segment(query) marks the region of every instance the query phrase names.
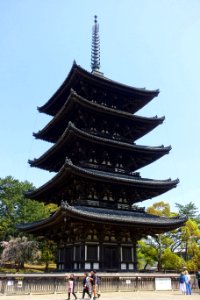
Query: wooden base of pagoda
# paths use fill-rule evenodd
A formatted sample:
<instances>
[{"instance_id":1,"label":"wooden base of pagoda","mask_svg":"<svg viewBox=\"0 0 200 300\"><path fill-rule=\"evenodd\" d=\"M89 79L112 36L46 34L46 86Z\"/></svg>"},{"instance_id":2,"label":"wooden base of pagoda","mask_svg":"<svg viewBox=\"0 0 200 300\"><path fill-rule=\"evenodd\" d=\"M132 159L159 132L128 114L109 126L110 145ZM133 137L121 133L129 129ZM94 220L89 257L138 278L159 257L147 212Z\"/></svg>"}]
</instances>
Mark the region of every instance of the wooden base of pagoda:
<instances>
[{"instance_id":1,"label":"wooden base of pagoda","mask_svg":"<svg viewBox=\"0 0 200 300\"><path fill-rule=\"evenodd\" d=\"M58 250L58 257L57 266L59 271L71 271L75 272L84 271L90 271L93 269L104 272L132 272L137 270L136 249L136 240L131 237L132 233L126 228L119 229L114 226L91 224L90 228L87 226L90 224L86 224L86 229L78 223L76 224L71 224L71 230L65 232L66 239L63 237Z\"/></svg>"}]
</instances>

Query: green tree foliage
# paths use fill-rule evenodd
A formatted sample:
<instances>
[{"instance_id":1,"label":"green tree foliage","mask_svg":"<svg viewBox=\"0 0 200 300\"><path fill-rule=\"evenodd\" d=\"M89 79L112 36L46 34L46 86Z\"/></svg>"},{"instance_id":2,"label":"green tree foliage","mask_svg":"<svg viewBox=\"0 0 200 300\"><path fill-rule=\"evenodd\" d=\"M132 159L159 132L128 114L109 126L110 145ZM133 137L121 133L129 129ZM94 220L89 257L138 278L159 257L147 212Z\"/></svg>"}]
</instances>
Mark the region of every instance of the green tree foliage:
<instances>
[{"instance_id":1,"label":"green tree foliage","mask_svg":"<svg viewBox=\"0 0 200 300\"><path fill-rule=\"evenodd\" d=\"M198 248L199 248L200 232L197 222L193 220L189 219L186 223L181 229L181 238L180 236L181 241L179 249L181 250L181 253L183 253L185 261L187 261L191 259L195 254Z\"/></svg>"},{"instance_id":2,"label":"green tree foliage","mask_svg":"<svg viewBox=\"0 0 200 300\"><path fill-rule=\"evenodd\" d=\"M159 272L160 271L167 266L165 266L166 259L163 259L164 252L166 258L166 255L173 252L180 244L180 242L177 242L177 235L179 235L178 230L173 230L173 231L160 234L156 234L152 236L147 237L144 241L147 247L148 251L146 253L144 250L144 245L142 248L140 243L139 246L139 250L143 255L143 260L145 260L147 265L150 260L149 253L153 261L154 259L154 265L156 265ZM147 208L148 213L162 217L173 217L177 214L171 212L169 204L161 201L161 202L154 203L151 207Z\"/></svg>"},{"instance_id":3,"label":"green tree foliage","mask_svg":"<svg viewBox=\"0 0 200 300\"><path fill-rule=\"evenodd\" d=\"M3 178L5 179L0 178L0 240L8 240L10 235L15 237L20 234L16 229L16 224L23 223L31 222L36 221L48 217L52 211L56 209L55 205L50 205L45 206L45 204L29 199L25 198L25 193L29 190L33 190L34 186L27 181L21 182L17 180L10 176Z\"/></svg>"},{"instance_id":4,"label":"green tree foliage","mask_svg":"<svg viewBox=\"0 0 200 300\"><path fill-rule=\"evenodd\" d=\"M169 204L162 201L160 202L158 202L154 203L151 207L147 208L147 212L150 214L157 215L157 216L161 216L170 217L172 214L170 210L170 206Z\"/></svg>"},{"instance_id":5,"label":"green tree foliage","mask_svg":"<svg viewBox=\"0 0 200 300\"><path fill-rule=\"evenodd\" d=\"M194 220L199 223L200 223L200 216L198 212L198 208L196 207L194 203L190 202L189 203L185 205L177 203L175 203L176 207L178 208L180 216L181 215L185 215L190 219Z\"/></svg>"},{"instance_id":6,"label":"green tree foliage","mask_svg":"<svg viewBox=\"0 0 200 300\"><path fill-rule=\"evenodd\" d=\"M170 248L165 248L163 252L161 258L161 264L163 269L168 270L177 270L175 271L180 272L185 264L184 259L177 254L172 252Z\"/></svg>"},{"instance_id":7,"label":"green tree foliage","mask_svg":"<svg viewBox=\"0 0 200 300\"><path fill-rule=\"evenodd\" d=\"M153 261L159 271L165 269L167 270L172 269L177 271L183 268L183 266L188 268L189 271L195 271L199 269L200 263L200 249L199 245L200 237L200 232L197 221L198 219L198 211L194 204L190 202L187 206L176 204L179 209L179 214L183 215L187 215L189 218L185 225L175 230L161 234L157 234L153 236L150 236L141 242L138 243L138 249L139 257L143 262L143 266L152 265ZM171 217L178 215L170 211L170 205L164 202L156 202L151 207L147 208L147 212L158 216Z\"/></svg>"},{"instance_id":8,"label":"green tree foliage","mask_svg":"<svg viewBox=\"0 0 200 300\"><path fill-rule=\"evenodd\" d=\"M9 262L14 262L14 263L18 270L24 268L24 263L36 261L40 258L41 255L39 250L38 243L39 242L33 241L29 241L28 238L23 236L24 237L11 238L9 242L5 241L1 242L2 248L3 246L3 251L1 255L1 261L2 263Z\"/></svg>"},{"instance_id":9,"label":"green tree foliage","mask_svg":"<svg viewBox=\"0 0 200 300\"><path fill-rule=\"evenodd\" d=\"M195 272L200 269L200 248L198 244L196 243L197 244L193 245L193 251L194 255L187 261L185 263L186 268L191 272Z\"/></svg>"},{"instance_id":10,"label":"green tree foliage","mask_svg":"<svg viewBox=\"0 0 200 300\"><path fill-rule=\"evenodd\" d=\"M169 236L168 237L168 233L164 233L162 234L158 234L151 236L150 236L142 241L145 243L146 247L145 248L142 244L142 248L140 242L138 246L138 251L142 253L143 255L144 266L151 265L152 267L152 265L156 266L157 270L160 271L166 268L164 264L162 258L164 253L168 248L171 252L171 248L173 243L173 239Z\"/></svg>"},{"instance_id":11,"label":"green tree foliage","mask_svg":"<svg viewBox=\"0 0 200 300\"><path fill-rule=\"evenodd\" d=\"M138 269L142 269L145 270L150 267L153 267L157 259L157 253L156 249L146 242L146 240L142 240L138 242L137 256L138 260Z\"/></svg>"},{"instance_id":12,"label":"green tree foliage","mask_svg":"<svg viewBox=\"0 0 200 300\"><path fill-rule=\"evenodd\" d=\"M56 251L57 248L55 243L53 241L44 239L45 240L40 241L40 245L41 253L40 262L45 263L45 271L48 271L49 266L49 262L50 263L55 261Z\"/></svg>"}]
</instances>

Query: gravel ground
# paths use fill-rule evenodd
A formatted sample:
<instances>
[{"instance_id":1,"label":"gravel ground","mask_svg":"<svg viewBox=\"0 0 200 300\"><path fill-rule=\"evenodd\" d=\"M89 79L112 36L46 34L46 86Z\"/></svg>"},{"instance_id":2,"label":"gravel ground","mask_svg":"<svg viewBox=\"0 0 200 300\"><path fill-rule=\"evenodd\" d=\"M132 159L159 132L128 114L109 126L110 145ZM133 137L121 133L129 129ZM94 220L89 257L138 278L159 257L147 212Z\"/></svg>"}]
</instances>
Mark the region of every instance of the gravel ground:
<instances>
[{"instance_id":1,"label":"gravel ground","mask_svg":"<svg viewBox=\"0 0 200 300\"><path fill-rule=\"evenodd\" d=\"M189 297L190 300L200 300L200 294L196 292L193 292L193 294L188 296L184 295L180 295L180 292L174 291L155 291L145 292L138 291L134 292L119 292L107 293L103 293L99 299L100 300L131 300L129 299L138 300L169 300L167 299L182 300L186 298L184 297ZM67 294L47 294L45 295L0 295L0 300L53 300L63 300L67 299ZM77 293L78 299L81 299L81 293ZM75 297L71 296L71 300L75 299L73 298ZM89 298L85 298L85 300L89 300Z\"/></svg>"}]
</instances>

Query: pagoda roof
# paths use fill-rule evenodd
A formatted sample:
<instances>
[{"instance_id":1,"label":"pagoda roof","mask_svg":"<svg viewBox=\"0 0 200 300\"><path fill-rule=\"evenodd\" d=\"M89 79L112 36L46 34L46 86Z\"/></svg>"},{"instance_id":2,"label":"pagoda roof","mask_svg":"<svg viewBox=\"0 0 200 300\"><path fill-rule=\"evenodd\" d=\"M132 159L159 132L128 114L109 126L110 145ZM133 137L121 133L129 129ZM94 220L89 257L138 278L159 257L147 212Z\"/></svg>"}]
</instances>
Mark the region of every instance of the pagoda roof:
<instances>
[{"instance_id":1,"label":"pagoda roof","mask_svg":"<svg viewBox=\"0 0 200 300\"><path fill-rule=\"evenodd\" d=\"M130 108L130 112L135 112L145 106L151 100L159 94L159 90L147 90L144 88L137 88L130 86L111 80L107 78L101 73L95 72L91 73L87 71L78 65L74 62L68 75L66 79L51 98L42 106L38 108L39 111L53 116L56 115L61 108L64 104L67 98L70 93L71 87L76 91L78 87L84 81L93 86L98 87L104 90L106 89L112 91L112 93L123 95L125 97L127 97L129 102L132 102ZM139 99L135 99L136 96Z\"/></svg>"},{"instance_id":2,"label":"pagoda roof","mask_svg":"<svg viewBox=\"0 0 200 300\"><path fill-rule=\"evenodd\" d=\"M56 143L40 157L37 159L29 160L30 165L33 167L37 167L51 171L57 172L62 164L63 165L66 157L71 150L76 148L73 143L78 137L79 142L86 141L90 143L90 145L102 146L106 146L108 148L112 148L114 152L119 149L128 153L130 152L134 154L135 166L134 171L152 162L166 154L168 154L171 149L171 146L165 147L163 145L154 147L138 145L131 143L122 142L117 140L110 139L103 137L97 136L79 129L70 121L67 128ZM141 161L136 158L138 154L143 156ZM60 164L56 164L58 157ZM88 147L91 148L91 146Z\"/></svg>"},{"instance_id":3,"label":"pagoda roof","mask_svg":"<svg viewBox=\"0 0 200 300\"><path fill-rule=\"evenodd\" d=\"M19 229L30 233L46 233L50 229L55 228L59 228L65 224L68 226L70 222L77 221L84 222L84 224L88 223L97 224L107 224L109 225L126 227L135 229L138 233L138 229L142 233L151 234L160 233L175 229L179 227L184 225L187 220L187 216L169 218L152 215L145 212L118 210L80 206L70 206L67 202L63 202L58 210L52 215L48 218L36 222L25 224L20 224L16 227Z\"/></svg>"},{"instance_id":4,"label":"pagoda roof","mask_svg":"<svg viewBox=\"0 0 200 300\"><path fill-rule=\"evenodd\" d=\"M107 107L88 100L81 96L74 91L72 89L65 103L60 110L56 115L43 129L33 135L37 138L45 140L51 142L56 142L63 133L67 126L69 121L73 122L72 118L76 119L77 115L77 110L80 108L84 108L91 112L92 114L105 115L113 120L124 122L130 126L132 131L134 141L140 138L152 130L160 124L162 124L165 118L164 116L159 118L157 116L151 117L146 117L134 115L133 114Z\"/></svg>"},{"instance_id":5,"label":"pagoda roof","mask_svg":"<svg viewBox=\"0 0 200 300\"><path fill-rule=\"evenodd\" d=\"M106 185L114 186L116 191L117 188L124 187L128 188L129 192L132 196L133 199L131 200L132 204L138 202L152 198L160 195L166 192L171 189L176 187L179 181L178 179L174 180L169 179L165 180L156 180L143 178L130 175L113 172L108 172L85 168L78 166L74 165L71 160L67 159L66 158L65 163L56 175L50 180L45 184L35 190L31 191L26 194L27 198L33 199L46 202L54 202L58 203L62 199L64 199L66 190L73 186L74 188L74 181L78 182L80 181L83 182L84 180L86 185L88 182L92 182L96 184L100 183Z\"/></svg>"}]
</instances>

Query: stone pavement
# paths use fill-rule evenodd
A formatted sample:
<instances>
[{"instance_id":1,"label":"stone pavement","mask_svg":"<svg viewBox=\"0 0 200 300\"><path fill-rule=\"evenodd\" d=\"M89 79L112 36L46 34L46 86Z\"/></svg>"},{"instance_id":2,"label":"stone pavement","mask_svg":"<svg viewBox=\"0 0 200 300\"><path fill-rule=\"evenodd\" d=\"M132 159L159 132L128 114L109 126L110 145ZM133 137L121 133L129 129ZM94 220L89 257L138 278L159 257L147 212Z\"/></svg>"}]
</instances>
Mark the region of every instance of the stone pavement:
<instances>
[{"instance_id":1,"label":"stone pavement","mask_svg":"<svg viewBox=\"0 0 200 300\"><path fill-rule=\"evenodd\" d=\"M106 292L102 294L99 300L173 300L182 300L186 298L190 298L187 300L200 300L200 294L194 291L192 295L180 295L180 292L176 291L137 291L135 292L111 292L113 293ZM47 294L45 295L0 295L0 300L63 300L67 299L67 295L65 294ZM78 299L81 299L81 294L77 292ZM71 296L71 300L75 300L73 296ZM90 300L86 298L85 298L85 300Z\"/></svg>"}]
</instances>

